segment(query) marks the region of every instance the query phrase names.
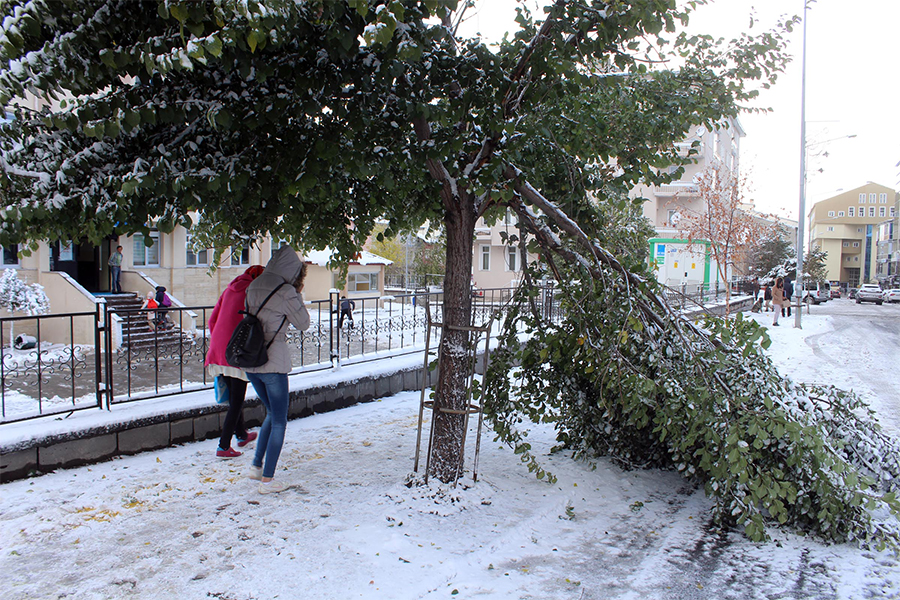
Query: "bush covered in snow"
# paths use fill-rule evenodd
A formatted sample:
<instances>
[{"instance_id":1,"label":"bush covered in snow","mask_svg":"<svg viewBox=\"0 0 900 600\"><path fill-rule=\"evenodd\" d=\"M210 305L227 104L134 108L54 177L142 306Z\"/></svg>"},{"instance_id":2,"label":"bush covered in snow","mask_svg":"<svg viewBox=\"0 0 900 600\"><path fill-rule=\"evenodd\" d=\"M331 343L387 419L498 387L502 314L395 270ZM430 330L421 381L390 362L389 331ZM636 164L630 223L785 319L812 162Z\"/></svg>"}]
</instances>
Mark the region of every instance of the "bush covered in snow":
<instances>
[{"instance_id":1,"label":"bush covered in snow","mask_svg":"<svg viewBox=\"0 0 900 600\"><path fill-rule=\"evenodd\" d=\"M16 270L7 268L0 276L0 307L5 308L11 312L25 313L30 316L47 313L50 309L49 299L40 284L27 284L18 277Z\"/></svg>"},{"instance_id":2,"label":"bush covered in snow","mask_svg":"<svg viewBox=\"0 0 900 600\"><path fill-rule=\"evenodd\" d=\"M608 270L604 280L573 272L560 291L566 321L549 327L531 307L527 298L516 304L505 325L502 348L495 352L485 386L486 412L501 440L509 444L541 479L547 476L519 426L524 419L555 424L560 446L583 458L607 456L625 468L674 468L704 488L714 503L714 519L722 526L740 526L752 540L768 540L767 524L788 525L832 541L854 540L864 545L898 547L900 507L896 494L900 485L900 446L880 429L871 411L855 395L832 388L806 388L780 376L763 350L770 344L764 329L750 320L709 318L697 325L670 313L665 319L650 320L637 307L655 293L655 283L648 281L637 288L631 282ZM523 329L531 336L520 342Z\"/></svg>"}]
</instances>

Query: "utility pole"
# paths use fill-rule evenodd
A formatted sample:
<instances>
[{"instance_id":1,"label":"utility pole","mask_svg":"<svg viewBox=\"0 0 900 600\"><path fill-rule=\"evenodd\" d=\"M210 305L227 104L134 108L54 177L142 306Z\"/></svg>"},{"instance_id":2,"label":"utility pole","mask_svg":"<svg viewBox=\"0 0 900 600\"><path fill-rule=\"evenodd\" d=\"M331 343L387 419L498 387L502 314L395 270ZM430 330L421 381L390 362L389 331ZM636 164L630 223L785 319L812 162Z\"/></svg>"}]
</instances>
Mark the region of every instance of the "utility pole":
<instances>
[{"instance_id":1,"label":"utility pole","mask_svg":"<svg viewBox=\"0 0 900 600\"><path fill-rule=\"evenodd\" d=\"M806 120L805 115L806 85L806 51L808 7L807 0L803 0L804 4L803 23L803 39L802 62L801 89L801 151L800 174L800 190L797 241L797 267L794 288L795 293L799 299L803 298L804 285L803 280L804 234L806 195ZM802 329L802 313L800 299L795 314L795 328Z\"/></svg>"}]
</instances>

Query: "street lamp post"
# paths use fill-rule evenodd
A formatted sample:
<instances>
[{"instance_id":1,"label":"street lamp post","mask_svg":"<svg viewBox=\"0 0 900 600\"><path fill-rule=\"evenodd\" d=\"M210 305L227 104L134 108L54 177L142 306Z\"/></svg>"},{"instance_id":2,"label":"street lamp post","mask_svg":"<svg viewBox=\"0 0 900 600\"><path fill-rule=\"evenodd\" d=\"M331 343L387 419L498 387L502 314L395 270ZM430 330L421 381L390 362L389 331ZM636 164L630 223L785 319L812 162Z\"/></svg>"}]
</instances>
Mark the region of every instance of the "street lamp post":
<instances>
[{"instance_id":1,"label":"street lamp post","mask_svg":"<svg viewBox=\"0 0 900 600\"><path fill-rule=\"evenodd\" d=\"M801 151L800 174L800 190L797 241L797 253L795 285L794 289L798 299L803 299L803 289L804 228L806 196L806 127L805 108L806 86L806 47L808 7L807 0L804 0L803 30L802 72L801 81ZM800 300L798 300L797 310L795 312L795 328L802 328Z\"/></svg>"}]
</instances>

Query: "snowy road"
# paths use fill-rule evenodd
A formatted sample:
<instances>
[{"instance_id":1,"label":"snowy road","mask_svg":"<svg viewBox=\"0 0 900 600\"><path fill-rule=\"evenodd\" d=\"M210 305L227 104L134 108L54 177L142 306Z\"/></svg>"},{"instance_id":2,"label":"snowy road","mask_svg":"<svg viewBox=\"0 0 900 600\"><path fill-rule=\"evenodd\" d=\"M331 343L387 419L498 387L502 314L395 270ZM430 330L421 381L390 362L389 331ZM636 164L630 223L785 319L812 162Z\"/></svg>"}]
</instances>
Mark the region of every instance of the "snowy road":
<instances>
[{"instance_id":1,"label":"snowy road","mask_svg":"<svg viewBox=\"0 0 900 600\"><path fill-rule=\"evenodd\" d=\"M896 435L900 435L900 366L896 359L900 354L900 304L884 304L880 306L871 303L857 304L852 300L843 297L812 308L812 315L831 315L833 331L811 336L806 341L822 364L817 374L816 383L831 383L839 387L852 389L870 402L879 414L884 427Z\"/></svg>"}]
</instances>

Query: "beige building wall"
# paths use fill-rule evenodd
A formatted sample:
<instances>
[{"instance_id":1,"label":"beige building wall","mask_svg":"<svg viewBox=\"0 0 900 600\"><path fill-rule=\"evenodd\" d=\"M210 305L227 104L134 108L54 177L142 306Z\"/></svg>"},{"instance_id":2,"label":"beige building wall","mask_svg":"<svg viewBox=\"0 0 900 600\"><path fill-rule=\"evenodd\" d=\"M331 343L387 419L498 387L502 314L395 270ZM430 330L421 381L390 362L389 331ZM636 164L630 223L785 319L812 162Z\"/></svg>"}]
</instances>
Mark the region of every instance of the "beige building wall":
<instances>
[{"instance_id":1,"label":"beige building wall","mask_svg":"<svg viewBox=\"0 0 900 600\"><path fill-rule=\"evenodd\" d=\"M809 212L810 247L819 247L827 252L826 263L829 280L845 283L852 287L869 282L876 282L877 272L877 227L879 223L896 216L896 193L893 189L871 182L814 204Z\"/></svg>"},{"instance_id":2,"label":"beige building wall","mask_svg":"<svg viewBox=\"0 0 900 600\"><path fill-rule=\"evenodd\" d=\"M520 235L514 215L509 210L506 215L491 226L487 225L484 219L480 218L476 224L475 239L473 246L473 263L472 284L479 289L491 289L517 287L521 281L523 269L523 258L529 263L537 260L538 256L527 252L524 258L517 242L514 257L510 258L510 248L503 239Z\"/></svg>"}]
</instances>

